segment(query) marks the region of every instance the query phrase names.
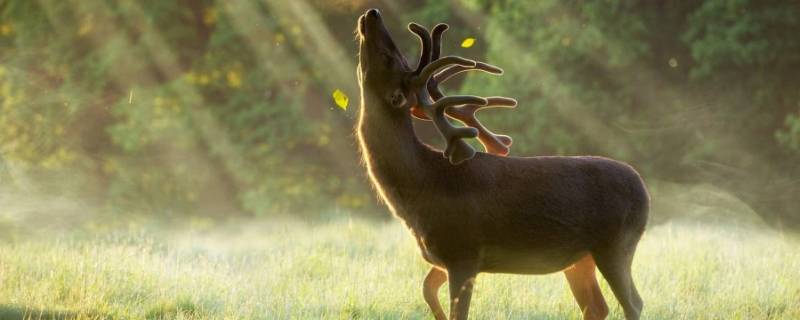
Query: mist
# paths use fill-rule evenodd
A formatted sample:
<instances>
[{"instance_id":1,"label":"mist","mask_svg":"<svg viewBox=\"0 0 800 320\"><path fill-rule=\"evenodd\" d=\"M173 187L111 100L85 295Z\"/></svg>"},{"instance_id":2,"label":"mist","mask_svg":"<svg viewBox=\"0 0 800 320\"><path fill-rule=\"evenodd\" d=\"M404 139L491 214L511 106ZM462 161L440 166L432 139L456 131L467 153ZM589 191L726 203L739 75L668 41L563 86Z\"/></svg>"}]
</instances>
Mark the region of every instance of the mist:
<instances>
[{"instance_id":1,"label":"mist","mask_svg":"<svg viewBox=\"0 0 800 320\"><path fill-rule=\"evenodd\" d=\"M477 116L492 131L514 137L510 156L597 155L624 161L640 171L651 195L650 221L635 266L646 300L655 301L647 318L798 317L797 241L800 228L800 77L800 7L791 2L727 1L379 1L367 0L118 2L41 0L0 2L0 319L57 318L423 318L428 316L414 285L402 280L422 278L424 266L412 239L378 199L367 178L353 130L359 110L357 43L353 35L358 17L368 8L379 7L389 30L411 64L418 60L419 42L405 27L412 20L428 27L443 21L449 24L442 51L504 67L502 78L479 73L459 75L441 86L448 93L514 97L520 104L515 108L481 111ZM492 274L481 289L497 296L500 302L477 300L478 318L561 318L578 316L562 281L549 276L520 285L519 278ZM704 313L704 306L654 289L660 286L699 300L703 293L737 291L735 297L711 297L722 306ZM415 132L422 141L441 150L445 145L431 122L415 120ZM524 301L507 296L513 288ZM468 142L482 152L477 140Z\"/></svg>"}]
</instances>

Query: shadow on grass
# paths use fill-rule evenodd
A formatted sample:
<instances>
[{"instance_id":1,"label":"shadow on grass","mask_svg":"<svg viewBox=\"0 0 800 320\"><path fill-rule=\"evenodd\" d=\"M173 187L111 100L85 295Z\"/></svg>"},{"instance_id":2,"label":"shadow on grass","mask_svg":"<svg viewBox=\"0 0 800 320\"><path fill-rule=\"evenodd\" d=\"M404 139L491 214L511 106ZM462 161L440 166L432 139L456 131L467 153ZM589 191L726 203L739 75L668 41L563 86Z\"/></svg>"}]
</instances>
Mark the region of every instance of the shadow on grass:
<instances>
[{"instance_id":1,"label":"shadow on grass","mask_svg":"<svg viewBox=\"0 0 800 320\"><path fill-rule=\"evenodd\" d=\"M22 306L12 305L0 305L0 320L64 320L80 318L83 319L110 319L110 317L100 314L84 312L80 313L64 310L52 310L40 309Z\"/></svg>"},{"instance_id":2,"label":"shadow on grass","mask_svg":"<svg viewBox=\"0 0 800 320\"><path fill-rule=\"evenodd\" d=\"M302 310L298 310L300 314L309 318L330 319L359 319L368 320L417 319L433 319L432 313L426 306L418 305L411 307L404 305L394 307L388 306L347 306L340 308L321 307L317 308L305 308ZM488 315L484 314L476 308L470 311L471 318L484 319L494 318L503 319L525 319L552 320L575 319L580 314L570 312L541 310L519 309L512 309L500 314L494 313ZM283 315L276 318L290 317L290 315ZM448 307L444 305L444 312L448 312Z\"/></svg>"},{"instance_id":3,"label":"shadow on grass","mask_svg":"<svg viewBox=\"0 0 800 320\"><path fill-rule=\"evenodd\" d=\"M148 310L145 315L144 319L149 320L171 319L182 318L200 318L202 314L201 307L197 305L189 299L179 299L176 301L168 301L159 303Z\"/></svg>"}]
</instances>

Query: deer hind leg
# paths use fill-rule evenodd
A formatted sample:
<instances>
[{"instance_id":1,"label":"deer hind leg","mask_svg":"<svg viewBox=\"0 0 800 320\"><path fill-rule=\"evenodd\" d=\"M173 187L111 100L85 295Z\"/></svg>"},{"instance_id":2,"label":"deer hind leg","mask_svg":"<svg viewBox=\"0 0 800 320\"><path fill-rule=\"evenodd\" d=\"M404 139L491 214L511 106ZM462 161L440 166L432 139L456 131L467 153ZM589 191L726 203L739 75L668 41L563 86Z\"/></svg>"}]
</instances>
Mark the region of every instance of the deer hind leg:
<instances>
[{"instance_id":1,"label":"deer hind leg","mask_svg":"<svg viewBox=\"0 0 800 320\"><path fill-rule=\"evenodd\" d=\"M632 246L622 247L626 249L617 248L601 253L598 252L594 255L598 268L608 283L614 294L624 310L625 318L629 320L639 320L643 306L643 302L634 284L631 273L631 266L636 245L635 242Z\"/></svg>"},{"instance_id":2,"label":"deer hind leg","mask_svg":"<svg viewBox=\"0 0 800 320\"><path fill-rule=\"evenodd\" d=\"M599 287L595 274L595 262L591 255L587 254L572 266L564 271L571 290L582 312L583 318L585 320L605 319L608 314L608 307Z\"/></svg>"},{"instance_id":3,"label":"deer hind leg","mask_svg":"<svg viewBox=\"0 0 800 320\"><path fill-rule=\"evenodd\" d=\"M438 297L438 292L443 283L447 281L447 273L444 271L436 267L432 267L425 279L423 285L423 295L426 302L430 308L436 320L446 320L447 318L440 304Z\"/></svg>"}]
</instances>

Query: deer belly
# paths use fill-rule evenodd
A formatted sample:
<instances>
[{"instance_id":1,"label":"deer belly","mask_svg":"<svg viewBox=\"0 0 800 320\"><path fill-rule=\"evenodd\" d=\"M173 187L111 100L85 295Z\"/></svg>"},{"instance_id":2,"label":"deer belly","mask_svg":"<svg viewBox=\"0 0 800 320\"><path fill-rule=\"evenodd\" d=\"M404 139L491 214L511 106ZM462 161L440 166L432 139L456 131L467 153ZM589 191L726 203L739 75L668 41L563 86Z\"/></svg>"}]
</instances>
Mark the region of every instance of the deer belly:
<instances>
[{"instance_id":1,"label":"deer belly","mask_svg":"<svg viewBox=\"0 0 800 320\"><path fill-rule=\"evenodd\" d=\"M417 240L418 247L422 256L424 260L433 265L440 267L444 267L443 261L432 252L429 247L424 237L420 237L415 235L415 239Z\"/></svg>"},{"instance_id":2,"label":"deer belly","mask_svg":"<svg viewBox=\"0 0 800 320\"><path fill-rule=\"evenodd\" d=\"M558 250L531 250L511 249L495 247L483 247L480 272L497 273L530 274L546 274L560 271L565 269L587 253L586 252L569 250L565 251L562 248Z\"/></svg>"}]
</instances>

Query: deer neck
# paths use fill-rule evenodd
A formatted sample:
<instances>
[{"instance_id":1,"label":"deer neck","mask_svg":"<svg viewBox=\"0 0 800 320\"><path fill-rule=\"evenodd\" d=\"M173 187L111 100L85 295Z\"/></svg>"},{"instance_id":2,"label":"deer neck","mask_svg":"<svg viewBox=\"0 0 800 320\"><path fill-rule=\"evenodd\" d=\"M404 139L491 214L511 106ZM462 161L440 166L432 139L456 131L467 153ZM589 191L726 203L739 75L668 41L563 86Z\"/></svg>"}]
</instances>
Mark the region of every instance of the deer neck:
<instances>
[{"instance_id":1,"label":"deer neck","mask_svg":"<svg viewBox=\"0 0 800 320\"><path fill-rule=\"evenodd\" d=\"M399 115L379 109L380 105L370 105L369 100L361 104L357 133L363 158L368 171L370 179L383 199L391 206L419 188L428 170L425 158L432 151L419 141L414 133L412 121L409 115Z\"/></svg>"}]
</instances>

